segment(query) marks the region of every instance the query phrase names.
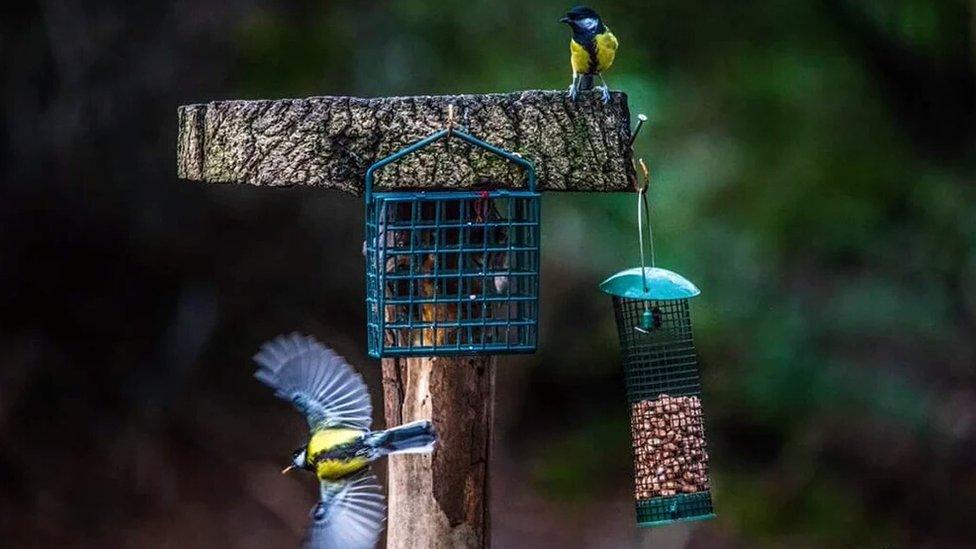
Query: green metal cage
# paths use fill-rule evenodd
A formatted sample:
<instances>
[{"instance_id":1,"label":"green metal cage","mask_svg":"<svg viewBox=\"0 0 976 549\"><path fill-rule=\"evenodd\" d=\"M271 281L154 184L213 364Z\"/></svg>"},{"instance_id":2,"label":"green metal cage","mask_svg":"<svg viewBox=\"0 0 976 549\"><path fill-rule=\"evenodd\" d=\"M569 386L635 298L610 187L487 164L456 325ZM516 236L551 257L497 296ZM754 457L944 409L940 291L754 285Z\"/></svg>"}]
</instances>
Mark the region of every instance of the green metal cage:
<instances>
[{"instance_id":1,"label":"green metal cage","mask_svg":"<svg viewBox=\"0 0 976 549\"><path fill-rule=\"evenodd\" d=\"M473 355L535 352L537 343L540 231L540 196L536 189L536 172L531 162L458 130L443 130L373 164L367 172L365 189L366 213L365 231L367 330L368 352L372 357ZM518 165L526 171L527 183L524 189L488 188L458 191L410 191L380 192L373 189L375 173L379 169L440 140L454 137Z\"/></svg>"},{"instance_id":2,"label":"green metal cage","mask_svg":"<svg viewBox=\"0 0 976 549\"><path fill-rule=\"evenodd\" d=\"M664 269L644 267L622 271L604 281L599 287L612 298L620 342L628 398L631 408L632 443L634 451L636 515L639 526L655 526L714 517L707 469L708 457L705 443L699 369L692 333L689 300L701 292L683 276Z\"/></svg>"}]
</instances>

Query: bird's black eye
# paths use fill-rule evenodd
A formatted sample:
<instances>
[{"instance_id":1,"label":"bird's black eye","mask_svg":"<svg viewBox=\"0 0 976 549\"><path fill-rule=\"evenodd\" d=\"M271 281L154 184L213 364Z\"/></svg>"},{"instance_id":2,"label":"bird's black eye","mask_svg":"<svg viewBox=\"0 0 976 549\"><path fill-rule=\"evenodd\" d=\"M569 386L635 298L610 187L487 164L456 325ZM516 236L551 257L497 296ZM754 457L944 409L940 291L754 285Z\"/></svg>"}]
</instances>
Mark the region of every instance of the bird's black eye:
<instances>
[{"instance_id":1,"label":"bird's black eye","mask_svg":"<svg viewBox=\"0 0 976 549\"><path fill-rule=\"evenodd\" d=\"M293 451L293 458L297 458L304 450L304 447L301 447Z\"/></svg>"}]
</instances>

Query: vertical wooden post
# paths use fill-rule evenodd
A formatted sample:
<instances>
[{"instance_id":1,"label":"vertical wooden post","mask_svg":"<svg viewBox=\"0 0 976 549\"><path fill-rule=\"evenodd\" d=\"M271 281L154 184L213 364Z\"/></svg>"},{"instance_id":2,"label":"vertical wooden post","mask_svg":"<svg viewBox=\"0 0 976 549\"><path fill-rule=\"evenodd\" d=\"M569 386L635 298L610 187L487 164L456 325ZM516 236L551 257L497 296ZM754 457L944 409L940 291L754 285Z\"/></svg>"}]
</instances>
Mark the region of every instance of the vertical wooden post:
<instances>
[{"instance_id":1,"label":"vertical wooden post","mask_svg":"<svg viewBox=\"0 0 976 549\"><path fill-rule=\"evenodd\" d=\"M454 357L450 358L403 358L382 360L386 418L388 427L419 419L432 419L438 431L439 441L433 455L398 455L389 457L388 549L422 548L485 548L490 546L489 487L488 465L490 457L493 417L495 362L494 357Z\"/></svg>"}]
</instances>

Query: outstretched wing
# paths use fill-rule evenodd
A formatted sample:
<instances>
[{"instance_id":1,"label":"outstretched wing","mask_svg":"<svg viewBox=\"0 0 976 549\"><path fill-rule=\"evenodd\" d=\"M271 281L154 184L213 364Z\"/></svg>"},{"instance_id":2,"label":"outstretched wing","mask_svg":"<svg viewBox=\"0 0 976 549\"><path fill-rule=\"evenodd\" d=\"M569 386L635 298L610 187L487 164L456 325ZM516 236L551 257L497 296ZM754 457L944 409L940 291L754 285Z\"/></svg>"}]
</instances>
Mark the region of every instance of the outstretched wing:
<instances>
[{"instance_id":1,"label":"outstretched wing","mask_svg":"<svg viewBox=\"0 0 976 549\"><path fill-rule=\"evenodd\" d=\"M306 549L373 549L383 529L386 512L386 507L381 488L374 474L366 472L343 482L339 485L323 483L321 501L312 509L311 516L312 521L308 531L304 545Z\"/></svg>"},{"instance_id":2,"label":"outstretched wing","mask_svg":"<svg viewBox=\"0 0 976 549\"><path fill-rule=\"evenodd\" d=\"M311 429L320 426L340 426L368 431L371 423L371 405L366 386L362 379L345 360L332 350L311 337L294 333L287 336L281 336L264 344L254 359L260 366L254 376L273 389L277 396L293 403L297 409L305 415Z\"/></svg>"}]
</instances>

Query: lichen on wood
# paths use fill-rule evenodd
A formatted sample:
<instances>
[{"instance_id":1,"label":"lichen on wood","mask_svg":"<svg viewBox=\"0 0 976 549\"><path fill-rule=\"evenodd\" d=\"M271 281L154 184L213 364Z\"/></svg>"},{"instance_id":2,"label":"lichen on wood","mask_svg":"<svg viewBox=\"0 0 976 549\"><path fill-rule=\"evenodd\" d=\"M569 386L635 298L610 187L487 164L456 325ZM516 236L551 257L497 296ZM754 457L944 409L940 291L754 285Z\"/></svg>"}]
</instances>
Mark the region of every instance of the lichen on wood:
<instances>
[{"instance_id":1,"label":"lichen on wood","mask_svg":"<svg viewBox=\"0 0 976 549\"><path fill-rule=\"evenodd\" d=\"M454 105L458 127L494 145L516 152L536 164L540 190L589 191L625 191L631 188L634 175L631 161L630 118L626 94L614 91L608 104L603 104L596 93L586 93L573 102L561 91L525 91L505 94L398 97L386 98L319 97L300 99L213 102L179 107L178 174L181 178L216 183L242 183L273 186L303 185L333 188L357 194L362 192L365 171L374 162L446 126L448 106ZM515 166L457 140L439 143L380 171L376 185L386 188L462 188L476 186L521 186L525 175Z\"/></svg>"}]
</instances>

